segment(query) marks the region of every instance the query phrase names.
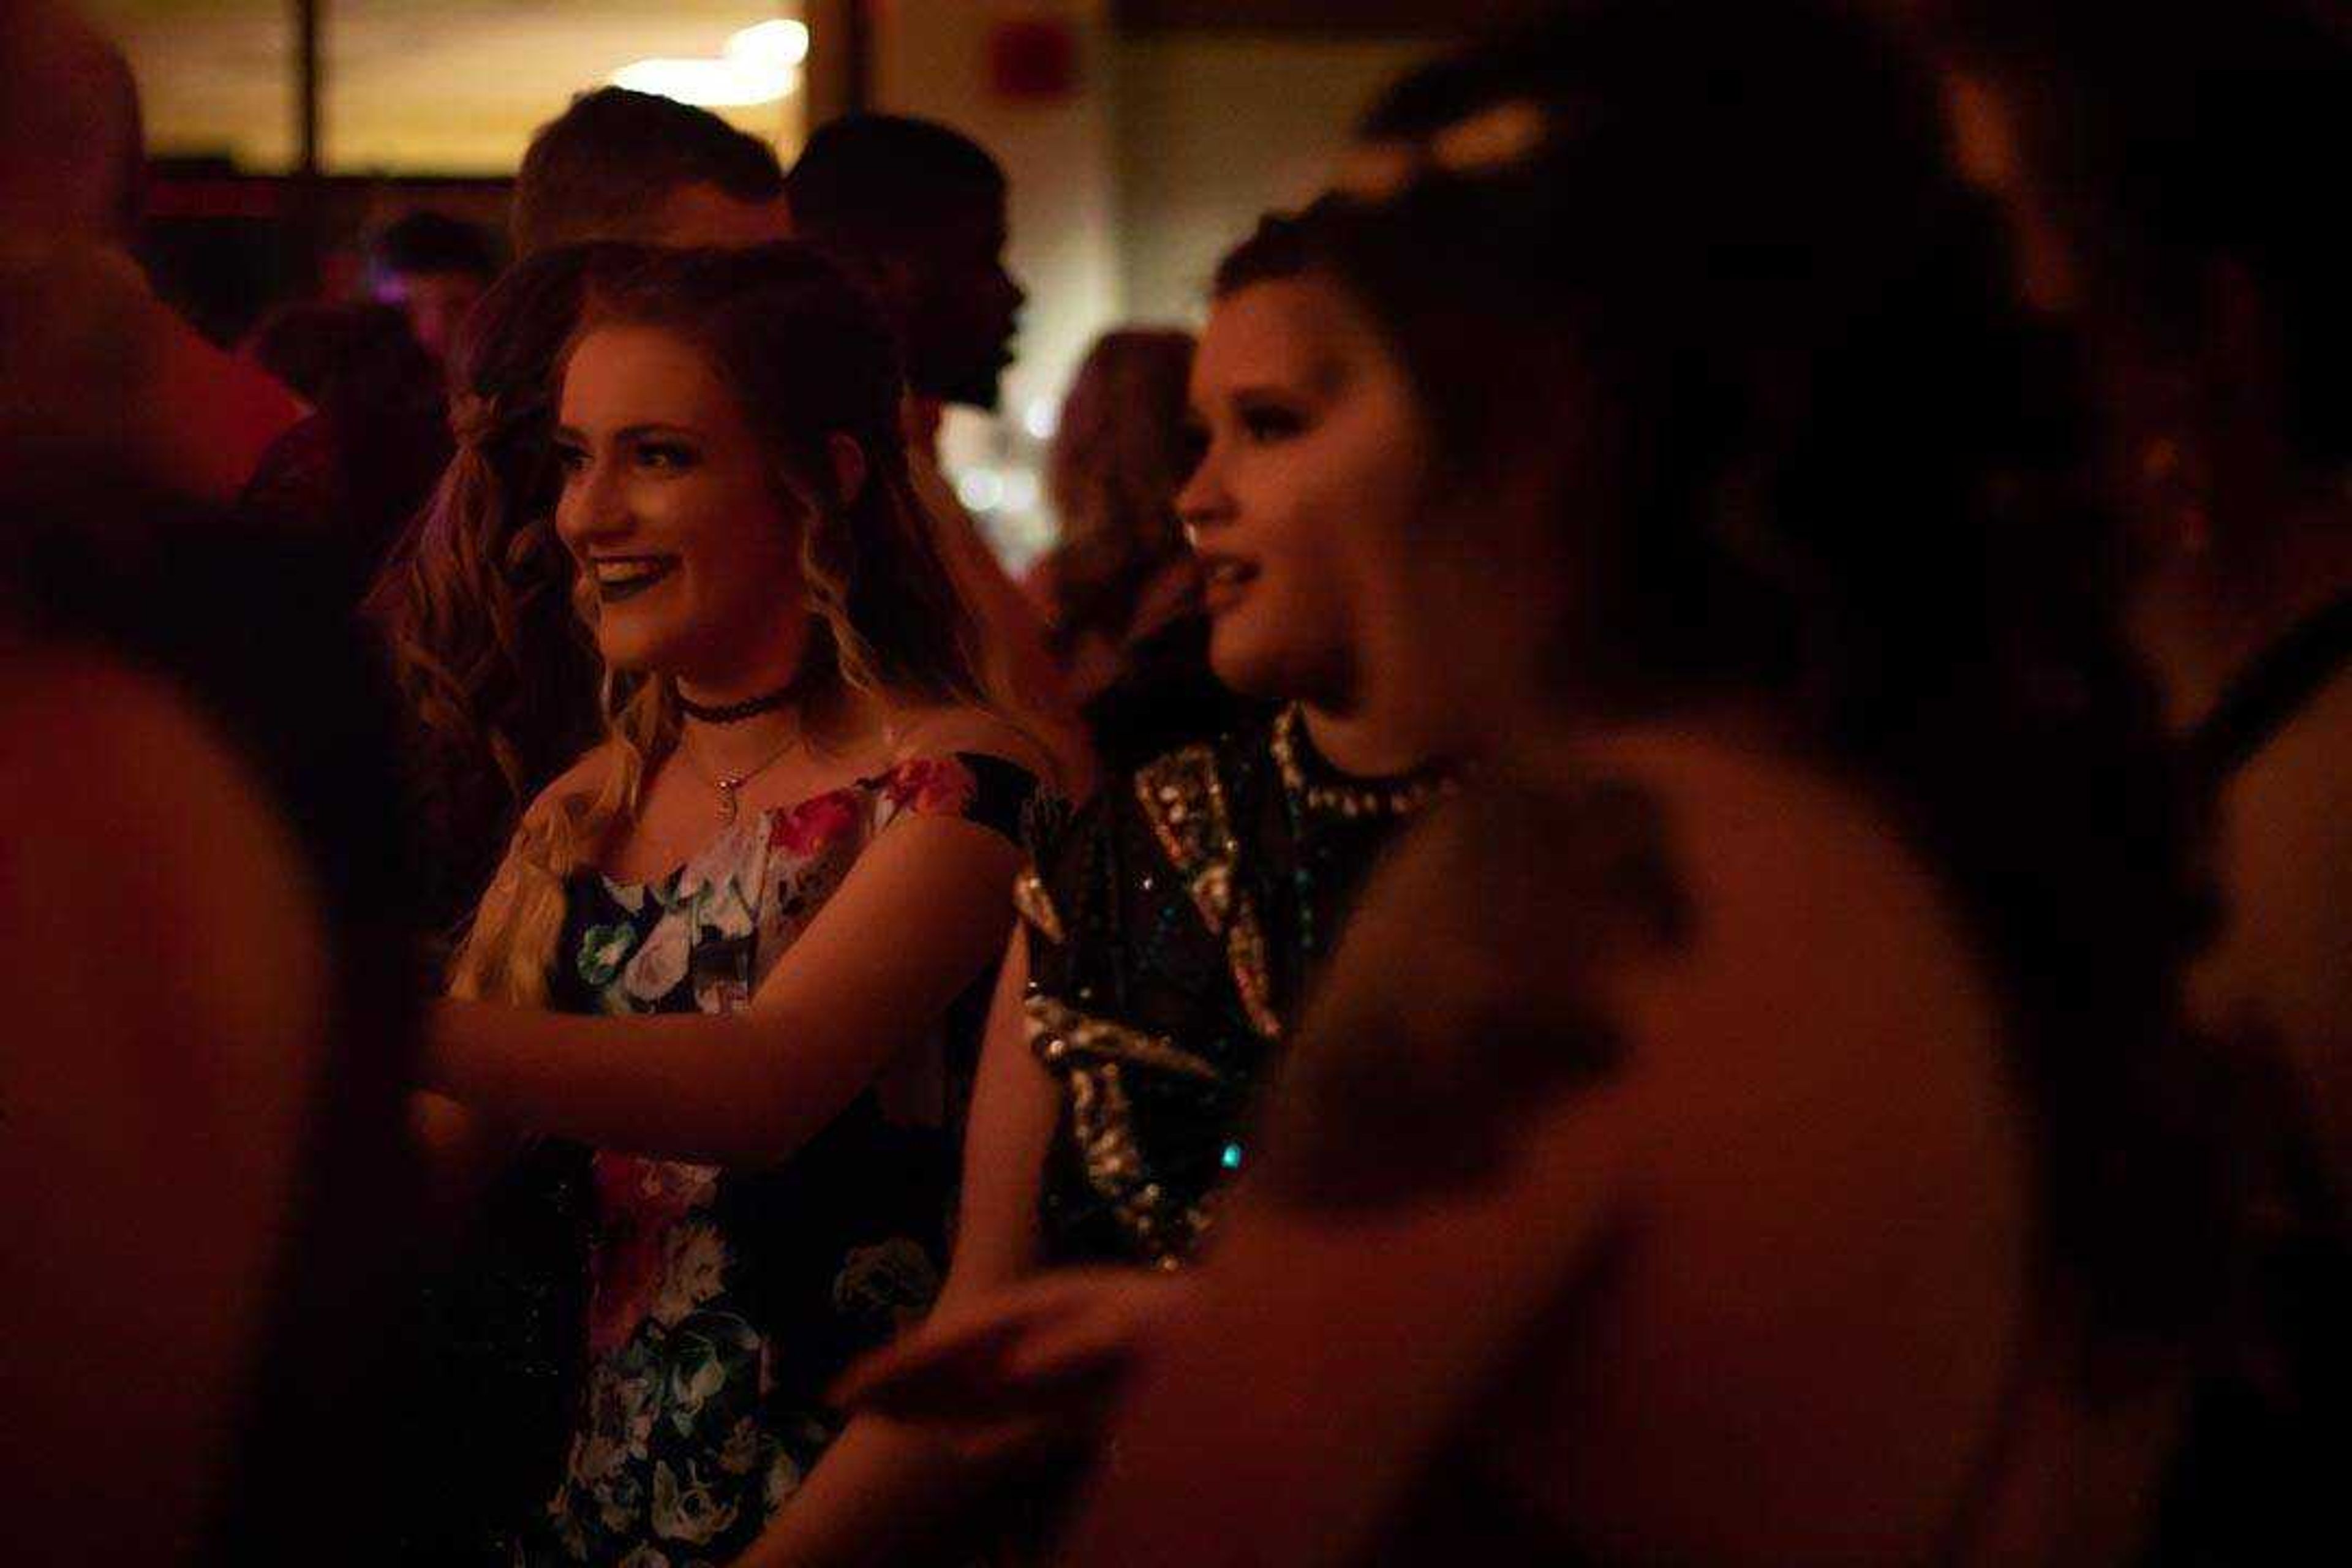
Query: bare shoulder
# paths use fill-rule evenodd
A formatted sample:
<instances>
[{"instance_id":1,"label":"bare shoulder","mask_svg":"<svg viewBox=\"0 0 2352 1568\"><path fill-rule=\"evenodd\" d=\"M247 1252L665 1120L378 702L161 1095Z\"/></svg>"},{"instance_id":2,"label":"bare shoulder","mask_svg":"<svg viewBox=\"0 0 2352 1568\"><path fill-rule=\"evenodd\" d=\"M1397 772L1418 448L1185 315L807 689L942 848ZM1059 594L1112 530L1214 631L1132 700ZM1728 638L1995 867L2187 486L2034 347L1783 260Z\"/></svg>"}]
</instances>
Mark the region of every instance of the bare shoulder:
<instances>
[{"instance_id":1,"label":"bare shoulder","mask_svg":"<svg viewBox=\"0 0 2352 1568\"><path fill-rule=\"evenodd\" d=\"M1783 750L1706 729L1632 729L1587 740L1576 748L1577 771L1623 783L1654 800L1712 942L1755 943L1779 953L1820 952L1826 938L1874 947L1918 936L1958 936L1929 867L1895 831L1893 818L1866 789Z\"/></svg>"},{"instance_id":2,"label":"bare shoulder","mask_svg":"<svg viewBox=\"0 0 2352 1568\"><path fill-rule=\"evenodd\" d=\"M1698 1136L1661 1141L1719 1168L1834 1170L1903 1188L1887 1172L1981 1171L2006 1161L2016 1123L1994 984L1931 868L1868 792L1797 757L1705 731L1614 734L1584 747L1582 766L1629 783L1654 799L1690 918L1673 963L1624 973L1610 1000L1635 1047L1633 1066L1661 1125Z\"/></svg>"},{"instance_id":3,"label":"bare shoulder","mask_svg":"<svg viewBox=\"0 0 2352 1568\"><path fill-rule=\"evenodd\" d=\"M1045 781L1055 776L1052 755L1035 736L994 711L974 706L945 705L902 710L896 716L897 737L892 761L959 752L992 756L1011 763Z\"/></svg>"},{"instance_id":4,"label":"bare shoulder","mask_svg":"<svg viewBox=\"0 0 2352 1568\"><path fill-rule=\"evenodd\" d=\"M175 1054L189 1040L207 1040L205 1069L262 1089L299 1079L326 984L316 894L297 843L250 768L207 718L163 682L104 658L68 651L15 658L0 680L0 724L53 765L0 769L0 808L11 825L0 895L13 995L27 998L26 1037L77 1043L67 1055L84 1066Z\"/></svg>"}]
</instances>

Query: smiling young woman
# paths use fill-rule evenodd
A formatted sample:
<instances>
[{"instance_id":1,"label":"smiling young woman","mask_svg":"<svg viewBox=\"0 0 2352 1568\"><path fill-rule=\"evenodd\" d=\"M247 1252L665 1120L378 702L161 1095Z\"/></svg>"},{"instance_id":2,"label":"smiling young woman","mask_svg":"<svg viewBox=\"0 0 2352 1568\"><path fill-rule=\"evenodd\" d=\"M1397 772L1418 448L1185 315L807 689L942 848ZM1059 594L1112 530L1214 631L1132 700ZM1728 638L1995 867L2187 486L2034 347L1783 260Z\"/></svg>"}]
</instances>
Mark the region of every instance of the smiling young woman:
<instances>
[{"instance_id":1,"label":"smiling young woman","mask_svg":"<svg viewBox=\"0 0 2352 1568\"><path fill-rule=\"evenodd\" d=\"M592 288L562 373L555 443L562 480L555 518L604 665L609 734L534 804L460 951L427 1049L428 1085L492 1122L586 1145L581 1208L593 1245L577 1415L562 1488L518 1533L532 1560L611 1560L657 1538L721 1561L751 1537L831 1435L820 1392L848 1357L923 1310L939 1278L969 1051L942 1026L1003 944L1020 820L1050 764L991 704L974 670L971 629L911 496L898 432L898 380L886 330L835 269L796 247L656 256Z\"/></svg>"}]
</instances>

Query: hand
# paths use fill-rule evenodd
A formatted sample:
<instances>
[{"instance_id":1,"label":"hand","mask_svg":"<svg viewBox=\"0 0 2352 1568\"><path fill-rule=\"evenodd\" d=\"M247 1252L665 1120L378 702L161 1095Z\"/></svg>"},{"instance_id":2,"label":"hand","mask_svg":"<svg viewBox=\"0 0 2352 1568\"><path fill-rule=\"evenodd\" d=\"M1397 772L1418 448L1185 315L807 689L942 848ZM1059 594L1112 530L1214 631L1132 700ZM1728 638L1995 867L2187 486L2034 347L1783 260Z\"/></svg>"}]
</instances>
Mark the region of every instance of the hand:
<instances>
[{"instance_id":1,"label":"hand","mask_svg":"<svg viewBox=\"0 0 2352 1568\"><path fill-rule=\"evenodd\" d=\"M1187 1297L1191 1282L1180 1276L1130 1269L1065 1269L945 1308L926 1323L850 1368L832 1391L835 1403L927 1428L975 1461L1007 1460L1085 1444L1099 1430L1153 1328Z\"/></svg>"}]
</instances>

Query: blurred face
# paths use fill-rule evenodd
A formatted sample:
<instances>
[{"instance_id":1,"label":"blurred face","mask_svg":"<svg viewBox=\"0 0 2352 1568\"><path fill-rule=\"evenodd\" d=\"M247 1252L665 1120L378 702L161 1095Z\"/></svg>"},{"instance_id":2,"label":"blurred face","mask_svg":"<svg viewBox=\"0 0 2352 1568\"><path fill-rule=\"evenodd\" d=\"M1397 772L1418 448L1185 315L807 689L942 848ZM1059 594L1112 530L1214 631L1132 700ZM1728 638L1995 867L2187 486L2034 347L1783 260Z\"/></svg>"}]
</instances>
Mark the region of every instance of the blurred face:
<instances>
[{"instance_id":1,"label":"blurred face","mask_svg":"<svg viewBox=\"0 0 2352 1568\"><path fill-rule=\"evenodd\" d=\"M438 361L446 358L457 332L476 302L487 292L488 279L471 272L447 271L392 275L375 290L378 301L400 307L406 316L415 338Z\"/></svg>"},{"instance_id":2,"label":"blurred face","mask_svg":"<svg viewBox=\"0 0 2352 1568\"><path fill-rule=\"evenodd\" d=\"M1249 285L1214 304L1195 358L1190 397L1206 452L1176 501L1203 570L1213 663L1220 679L1238 690L1266 698L1297 698L1339 709L1351 701L1381 626L1402 617L1414 587L1409 524L1424 503L1432 459L1429 433L1402 369L1346 294L1330 282L1312 276Z\"/></svg>"},{"instance_id":3,"label":"blurred face","mask_svg":"<svg viewBox=\"0 0 2352 1568\"><path fill-rule=\"evenodd\" d=\"M1003 261L1008 235L1003 195L993 193L951 210L924 237L919 256L911 258L910 297L906 306L910 381L918 394L990 411L999 405L1001 374L1013 359L1012 345L1025 293L1009 273Z\"/></svg>"},{"instance_id":4,"label":"blurred face","mask_svg":"<svg viewBox=\"0 0 2352 1568\"><path fill-rule=\"evenodd\" d=\"M783 500L772 465L712 365L691 344L658 329L615 326L591 331L573 350L562 384L557 447L564 479L555 521L593 598L598 646L608 666L670 674L698 695L747 695L775 689L791 678L806 629L797 508Z\"/></svg>"}]
</instances>

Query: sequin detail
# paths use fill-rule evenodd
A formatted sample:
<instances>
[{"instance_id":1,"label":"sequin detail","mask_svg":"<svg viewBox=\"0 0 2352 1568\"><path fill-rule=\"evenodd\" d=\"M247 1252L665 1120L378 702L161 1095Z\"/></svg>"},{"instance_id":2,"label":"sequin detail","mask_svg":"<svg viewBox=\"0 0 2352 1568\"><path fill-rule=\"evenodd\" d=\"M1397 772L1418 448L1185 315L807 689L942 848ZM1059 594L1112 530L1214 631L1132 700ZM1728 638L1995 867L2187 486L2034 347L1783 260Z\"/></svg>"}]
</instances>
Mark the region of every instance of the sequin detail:
<instances>
[{"instance_id":1,"label":"sequin detail","mask_svg":"<svg viewBox=\"0 0 2352 1568\"><path fill-rule=\"evenodd\" d=\"M1122 1069L1130 1067L1216 1083L1223 1077L1213 1065L1154 1036L1079 1012L1048 996L1034 995L1026 1000L1029 1044L1042 1064L1066 1082L1073 1132L1088 1183L1108 1204L1120 1226L1155 1268L1176 1268L1195 1251L1209 1222L1204 1207L1176 1203L1163 1186L1149 1179Z\"/></svg>"},{"instance_id":2,"label":"sequin detail","mask_svg":"<svg viewBox=\"0 0 2352 1568\"><path fill-rule=\"evenodd\" d=\"M1013 902L1019 916L1047 940L1058 945L1066 942L1064 925L1058 911L1034 866L1026 866L1017 876L1013 886Z\"/></svg>"},{"instance_id":3,"label":"sequin detail","mask_svg":"<svg viewBox=\"0 0 2352 1568\"><path fill-rule=\"evenodd\" d=\"M1137 771L1134 786L1142 812L1163 855L1181 876L1207 931L1222 940L1235 988L1252 1028L1267 1041L1280 1038L1284 1025L1272 1005L1272 985L1267 968L1267 946L1255 901L1235 879L1240 853L1213 748L1192 745L1158 759Z\"/></svg>"}]
</instances>

